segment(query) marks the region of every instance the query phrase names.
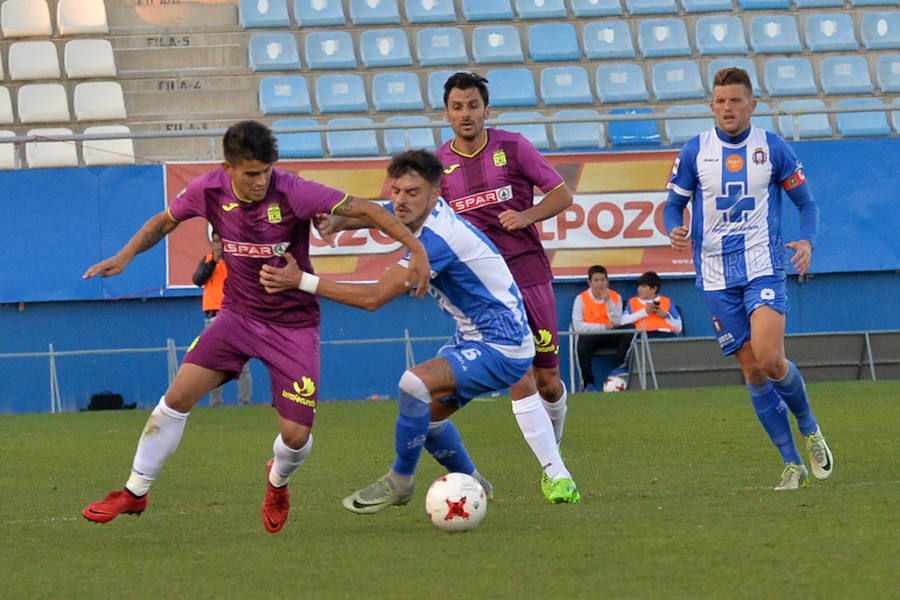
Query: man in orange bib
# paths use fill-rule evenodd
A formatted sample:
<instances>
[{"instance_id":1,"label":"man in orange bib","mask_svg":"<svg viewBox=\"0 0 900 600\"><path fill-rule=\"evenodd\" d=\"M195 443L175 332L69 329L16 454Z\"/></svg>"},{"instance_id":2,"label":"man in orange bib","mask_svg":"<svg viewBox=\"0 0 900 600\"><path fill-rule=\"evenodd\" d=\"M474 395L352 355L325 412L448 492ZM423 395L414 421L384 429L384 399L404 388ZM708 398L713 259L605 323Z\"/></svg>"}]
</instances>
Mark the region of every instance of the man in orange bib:
<instances>
[{"instance_id":1,"label":"man in orange bib","mask_svg":"<svg viewBox=\"0 0 900 600\"><path fill-rule=\"evenodd\" d=\"M622 318L622 324L633 324L637 330L645 329L649 337L674 337L680 334L683 328L682 320L675 305L669 297L659 295L661 280L657 273L650 271L641 275L637 281L638 295L630 299L625 308Z\"/></svg>"}]
</instances>

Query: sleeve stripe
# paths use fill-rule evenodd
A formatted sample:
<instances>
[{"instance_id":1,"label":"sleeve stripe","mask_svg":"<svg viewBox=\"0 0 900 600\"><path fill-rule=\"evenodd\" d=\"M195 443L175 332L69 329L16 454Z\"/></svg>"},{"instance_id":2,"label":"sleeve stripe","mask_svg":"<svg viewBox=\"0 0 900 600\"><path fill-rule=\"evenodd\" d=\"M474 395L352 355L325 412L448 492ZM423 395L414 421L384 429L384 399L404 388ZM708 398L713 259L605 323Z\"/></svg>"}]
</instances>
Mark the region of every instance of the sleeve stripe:
<instances>
[{"instance_id":1,"label":"sleeve stripe","mask_svg":"<svg viewBox=\"0 0 900 600\"><path fill-rule=\"evenodd\" d=\"M667 189L673 191L678 194L687 198L692 198L692 192L684 189L672 182L667 183Z\"/></svg>"},{"instance_id":2,"label":"sleeve stripe","mask_svg":"<svg viewBox=\"0 0 900 600\"><path fill-rule=\"evenodd\" d=\"M335 209L346 201L347 201L350 196L349 194L345 194L341 201L339 202L331 209L330 214L334 214Z\"/></svg>"}]
</instances>

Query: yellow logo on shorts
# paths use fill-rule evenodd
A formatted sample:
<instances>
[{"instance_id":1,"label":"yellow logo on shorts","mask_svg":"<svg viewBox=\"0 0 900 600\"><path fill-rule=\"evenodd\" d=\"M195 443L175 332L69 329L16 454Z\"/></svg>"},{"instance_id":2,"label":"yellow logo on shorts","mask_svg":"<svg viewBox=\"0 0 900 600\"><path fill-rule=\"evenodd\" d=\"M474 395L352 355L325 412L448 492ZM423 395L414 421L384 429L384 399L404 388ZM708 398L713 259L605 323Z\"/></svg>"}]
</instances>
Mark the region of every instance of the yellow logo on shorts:
<instances>
[{"instance_id":1,"label":"yellow logo on shorts","mask_svg":"<svg viewBox=\"0 0 900 600\"><path fill-rule=\"evenodd\" d=\"M282 390L282 396L287 399L303 405L315 408L317 403L315 399L308 398L316 393L316 383L310 378L305 376L301 378L301 383L293 382L293 392L286 390Z\"/></svg>"},{"instance_id":2,"label":"yellow logo on shorts","mask_svg":"<svg viewBox=\"0 0 900 600\"><path fill-rule=\"evenodd\" d=\"M268 206L267 211L268 219L270 223L275 224L282 222L282 216L280 210L279 204L272 204Z\"/></svg>"},{"instance_id":3,"label":"yellow logo on shorts","mask_svg":"<svg viewBox=\"0 0 900 600\"><path fill-rule=\"evenodd\" d=\"M558 353L558 346L552 344L552 333L545 329L540 329L537 335L534 335L534 339L537 352L547 353L546 352Z\"/></svg>"},{"instance_id":4,"label":"yellow logo on shorts","mask_svg":"<svg viewBox=\"0 0 900 600\"><path fill-rule=\"evenodd\" d=\"M507 158L505 153L502 149L493 153L493 162L496 167L504 167L507 163Z\"/></svg>"}]
</instances>

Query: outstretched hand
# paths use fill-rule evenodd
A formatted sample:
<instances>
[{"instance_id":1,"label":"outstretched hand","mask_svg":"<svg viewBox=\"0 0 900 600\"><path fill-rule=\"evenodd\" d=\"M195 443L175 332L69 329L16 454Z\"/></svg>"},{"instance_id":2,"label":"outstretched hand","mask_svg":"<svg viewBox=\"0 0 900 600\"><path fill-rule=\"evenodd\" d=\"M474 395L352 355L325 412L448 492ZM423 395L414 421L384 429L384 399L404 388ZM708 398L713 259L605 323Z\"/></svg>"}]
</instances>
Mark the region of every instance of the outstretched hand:
<instances>
[{"instance_id":1,"label":"outstretched hand","mask_svg":"<svg viewBox=\"0 0 900 600\"><path fill-rule=\"evenodd\" d=\"M123 272L128 262L120 258L117 255L104 260L88 268L81 278L88 279L97 275L103 277L107 277L119 274Z\"/></svg>"},{"instance_id":2,"label":"outstretched hand","mask_svg":"<svg viewBox=\"0 0 900 600\"><path fill-rule=\"evenodd\" d=\"M265 264L261 267L259 280L267 293L273 294L288 290L294 290L298 289L303 273L296 260L290 252L285 252L283 256L287 264L283 267L276 267L271 265Z\"/></svg>"},{"instance_id":3,"label":"outstretched hand","mask_svg":"<svg viewBox=\"0 0 900 600\"><path fill-rule=\"evenodd\" d=\"M809 268L811 261L812 246L808 240L800 240L799 241L789 242L785 246L795 252L794 256L790 260L797 272L801 275L805 275Z\"/></svg>"}]
</instances>

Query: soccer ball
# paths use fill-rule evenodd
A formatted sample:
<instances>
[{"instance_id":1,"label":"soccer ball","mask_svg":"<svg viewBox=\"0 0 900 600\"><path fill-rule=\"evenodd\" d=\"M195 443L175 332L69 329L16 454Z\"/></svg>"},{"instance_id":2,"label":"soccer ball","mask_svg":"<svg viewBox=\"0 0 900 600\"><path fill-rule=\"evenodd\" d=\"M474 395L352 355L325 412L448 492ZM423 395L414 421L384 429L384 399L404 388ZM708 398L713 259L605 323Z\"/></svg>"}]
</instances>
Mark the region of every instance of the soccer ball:
<instances>
[{"instance_id":1,"label":"soccer ball","mask_svg":"<svg viewBox=\"0 0 900 600\"><path fill-rule=\"evenodd\" d=\"M458 473L449 473L434 481L429 488L425 500L426 510L432 523L440 529L451 532L461 532L473 529L482 521L486 513L487 501L485 493L479 482L469 475Z\"/></svg>"},{"instance_id":2,"label":"soccer ball","mask_svg":"<svg viewBox=\"0 0 900 600\"><path fill-rule=\"evenodd\" d=\"M603 392L621 392L626 390L627 386L627 381L622 377L618 375L611 375L606 380L603 386Z\"/></svg>"}]
</instances>

